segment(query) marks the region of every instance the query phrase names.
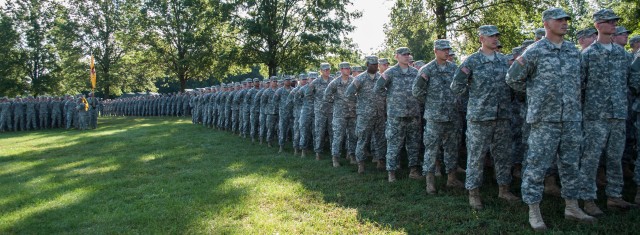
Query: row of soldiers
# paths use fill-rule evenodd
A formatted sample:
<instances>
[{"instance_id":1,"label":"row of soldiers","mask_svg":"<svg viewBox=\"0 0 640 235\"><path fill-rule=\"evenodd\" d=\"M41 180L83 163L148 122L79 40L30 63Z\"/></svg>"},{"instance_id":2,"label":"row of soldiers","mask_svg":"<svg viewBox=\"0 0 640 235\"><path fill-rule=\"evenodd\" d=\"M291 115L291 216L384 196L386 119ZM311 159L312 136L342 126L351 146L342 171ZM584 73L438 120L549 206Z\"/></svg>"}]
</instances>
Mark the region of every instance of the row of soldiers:
<instances>
[{"instance_id":1,"label":"row of soldiers","mask_svg":"<svg viewBox=\"0 0 640 235\"><path fill-rule=\"evenodd\" d=\"M191 103L194 96L188 92L177 92L158 95L141 96L108 100L104 100L104 111L102 115L107 116L190 116L192 107Z\"/></svg>"},{"instance_id":2,"label":"row of soldiers","mask_svg":"<svg viewBox=\"0 0 640 235\"><path fill-rule=\"evenodd\" d=\"M67 94L65 97L52 97L44 96L36 97L30 96L23 98L18 96L12 99L6 97L0 98L0 132L13 131L23 131L62 128L71 129L72 127L80 130L95 129L97 125L98 110L101 106L99 99L91 95L87 98L83 95L72 96Z\"/></svg>"},{"instance_id":3,"label":"row of soldiers","mask_svg":"<svg viewBox=\"0 0 640 235\"><path fill-rule=\"evenodd\" d=\"M621 46L627 43L628 31L616 25L618 18L611 10L605 9L594 13L594 29L580 30L578 36L582 52L571 42L564 40L570 18L562 9L552 8L543 13L544 30L536 40L527 41L510 55L499 54L499 32L496 26L486 25L478 29L482 47L459 66L447 60L452 50L449 41L441 39L434 41L435 59L417 69L411 66L411 50L405 47L397 49L395 55L396 65L389 67L388 60L366 56L366 72L354 74L348 62L338 64L339 76L331 77L329 63L320 64L319 73L313 72L300 76L299 85L292 89L290 77L279 82L273 77L266 81L248 80L240 84L208 88L195 100L193 123L235 132L245 138L264 140L270 146L277 136L281 152L286 141L291 135L295 154L305 155L311 149L319 160L328 142L333 166L338 168L343 150L351 162L358 165L358 173L364 173L366 151L370 149L374 160L388 171L388 181L395 182L400 152L405 149L410 170L409 178L426 179L426 190L429 195L437 192L434 179L438 157L443 159L448 187L465 187L469 192L469 205L475 209L483 209L480 191L487 155L492 159L499 188L498 197L510 202L522 200L529 206L529 222L535 230L547 229L538 207L549 175L558 174L562 187L557 189L565 201L565 218L591 224L604 214L596 204L596 173L599 166L606 168L606 204L609 209L630 209L638 206L622 199L622 158L625 147L629 109L636 113L627 96L637 97L640 86L640 61ZM456 179L460 141L466 136L467 162L465 184ZM509 191L515 165L521 165L522 173L521 199ZM635 53L639 39L632 38L631 43ZM640 166L635 173L634 181L640 181ZM423 147L424 153L423 162L417 157ZM579 207L578 200L584 201L584 208ZM640 202L640 194L636 194L636 203ZM594 38L590 43L585 43L588 37ZM513 139L519 130L519 140Z\"/></svg>"},{"instance_id":4,"label":"row of soldiers","mask_svg":"<svg viewBox=\"0 0 640 235\"><path fill-rule=\"evenodd\" d=\"M370 56L365 57L365 72L359 73L346 62L338 64L339 76L331 77L331 64L321 63L318 71L300 75L296 86L289 76L278 82L274 76L265 81L251 79L239 84L221 85L199 91L191 97L192 123L230 131L253 141L264 142L271 146L277 140L281 153L287 140L293 141L294 154L304 157L312 150L319 160L329 146L333 167L340 167L342 153L358 167L358 173L364 173L368 151L378 167L386 169L389 183L396 181L400 152L404 149L408 162L409 178L425 180L427 194L437 194L435 182L438 160L442 160L447 177L446 187L468 189L470 206L478 210L483 208L480 192L485 164L492 162L499 187L498 197L510 202L522 200L529 206L529 223L534 230L546 230L539 206L544 191L553 186L565 200L565 218L591 224L604 214L596 204L596 176L599 166L605 168L607 207L611 209L629 209L637 206L622 199L622 157L625 148L629 116L640 111L637 99L640 88L640 61L636 52L640 41L634 37L630 41L635 57L620 45L627 42L629 32L616 25L619 17L607 8L593 14L594 28L579 31L577 36L581 49L565 39L570 18L562 9L552 8L542 12L543 29L537 31L535 40L526 41L510 55L500 54L499 29L492 25L479 26L478 33L482 47L459 66L451 61L451 46L449 40L439 39L434 42L435 59L424 65L412 60L410 48L402 47L395 50L396 65L390 66L388 60ZM465 183L455 177L463 148L466 152ZM509 190L514 175L522 177L521 197L517 197ZM562 187L555 185L556 178L547 184L550 175L557 175ZM640 167L636 167L634 181L640 184ZM581 209L577 200L585 201ZM640 192L634 202L640 203ZM635 119L631 124L640 125Z\"/></svg>"}]
</instances>

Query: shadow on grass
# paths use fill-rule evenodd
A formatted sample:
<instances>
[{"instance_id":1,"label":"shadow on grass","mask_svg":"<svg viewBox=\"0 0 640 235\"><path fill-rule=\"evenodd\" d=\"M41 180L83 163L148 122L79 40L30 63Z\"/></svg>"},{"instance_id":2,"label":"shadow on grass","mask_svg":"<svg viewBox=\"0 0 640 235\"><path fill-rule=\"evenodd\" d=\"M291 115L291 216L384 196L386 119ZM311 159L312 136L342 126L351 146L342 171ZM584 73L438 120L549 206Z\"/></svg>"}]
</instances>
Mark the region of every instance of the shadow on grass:
<instances>
[{"instance_id":1,"label":"shadow on grass","mask_svg":"<svg viewBox=\"0 0 640 235\"><path fill-rule=\"evenodd\" d=\"M190 124L186 119L168 118L111 118L101 119L99 129L85 132L52 130L4 135L0 145L35 143L33 147L7 154L0 153L0 233L250 233L380 233L397 232L413 234L434 233L518 233L529 232L525 205L521 203L510 204L497 199L497 188L488 171L482 193L486 209L478 212L469 209L465 191L444 189L445 178L438 178L439 195L425 196L423 181L408 180L408 170L400 171L401 178L394 184L386 183L386 172L376 171L370 163L364 176L356 174L356 167L344 160L341 168L332 168L330 160L301 159L289 153L276 154L277 149L255 145L234 135ZM542 215L553 230L575 233L634 233L639 228L636 222L640 217L637 210L626 213L609 213L596 225L583 225L563 220L561 199L545 197ZM625 190L628 198L633 191L628 186ZM512 191L518 191L518 181Z\"/></svg>"}]
</instances>

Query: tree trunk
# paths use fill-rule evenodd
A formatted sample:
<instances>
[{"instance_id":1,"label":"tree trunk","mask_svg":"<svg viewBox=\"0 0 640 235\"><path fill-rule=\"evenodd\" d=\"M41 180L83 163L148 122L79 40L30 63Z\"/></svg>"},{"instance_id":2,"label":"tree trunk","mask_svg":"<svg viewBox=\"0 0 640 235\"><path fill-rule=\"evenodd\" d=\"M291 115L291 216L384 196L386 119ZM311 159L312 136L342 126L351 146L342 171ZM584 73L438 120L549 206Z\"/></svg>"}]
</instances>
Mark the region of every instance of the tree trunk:
<instances>
[{"instance_id":1,"label":"tree trunk","mask_svg":"<svg viewBox=\"0 0 640 235\"><path fill-rule=\"evenodd\" d=\"M435 13L436 17L436 30L437 38L440 39L446 39L447 37L446 29L447 25L446 14L446 2L443 0L440 0L436 1Z\"/></svg>"}]
</instances>

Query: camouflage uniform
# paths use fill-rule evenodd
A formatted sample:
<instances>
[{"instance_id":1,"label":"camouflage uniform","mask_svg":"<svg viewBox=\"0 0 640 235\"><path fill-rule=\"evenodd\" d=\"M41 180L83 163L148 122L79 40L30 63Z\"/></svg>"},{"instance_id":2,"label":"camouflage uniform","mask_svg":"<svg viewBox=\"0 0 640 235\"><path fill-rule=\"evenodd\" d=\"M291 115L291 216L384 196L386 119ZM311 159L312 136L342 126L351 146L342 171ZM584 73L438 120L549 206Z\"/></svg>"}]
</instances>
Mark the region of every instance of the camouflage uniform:
<instances>
[{"instance_id":1,"label":"camouflage uniform","mask_svg":"<svg viewBox=\"0 0 640 235\"><path fill-rule=\"evenodd\" d=\"M36 115L36 108L35 110L36 104L36 102L31 96L26 103L26 129L29 130L34 130L38 129Z\"/></svg>"},{"instance_id":2,"label":"camouflage uniform","mask_svg":"<svg viewBox=\"0 0 640 235\"><path fill-rule=\"evenodd\" d=\"M4 101L0 103L0 131L11 131L12 129L11 116L13 112L12 111L12 102L8 100L7 101L6 97Z\"/></svg>"},{"instance_id":3,"label":"camouflage uniform","mask_svg":"<svg viewBox=\"0 0 640 235\"><path fill-rule=\"evenodd\" d=\"M267 88L262 94L261 99L261 104L264 108L265 112L266 142L270 145L275 136L276 136L277 128L278 115L277 110L278 106L275 99L275 94L276 88L271 84L271 88ZM271 78L271 83L275 83L276 82L274 77Z\"/></svg>"},{"instance_id":4,"label":"camouflage uniform","mask_svg":"<svg viewBox=\"0 0 640 235\"><path fill-rule=\"evenodd\" d=\"M314 135L313 122L315 119L314 114L314 110L315 96L306 96L307 91L310 83L308 83L301 87L296 96L296 99L302 102L299 120L300 132L300 140L299 145L301 149L306 150L310 149L312 147ZM310 80L317 78L318 74L314 72L309 73Z\"/></svg>"},{"instance_id":5,"label":"camouflage uniform","mask_svg":"<svg viewBox=\"0 0 640 235\"><path fill-rule=\"evenodd\" d=\"M409 66L405 71L397 64L387 69L377 81L374 90L378 92L384 92L386 88L387 106L387 123L385 131L385 136L387 141L386 166L386 171L394 171L398 169L399 154L403 146L406 148L407 155L409 162L409 167L416 167L420 164L418 159L420 144L420 106L419 102L411 93L411 89L414 79L418 74L418 70ZM396 54L401 54L405 51L410 52L408 48L400 48L396 50Z\"/></svg>"},{"instance_id":6,"label":"camouflage uniform","mask_svg":"<svg viewBox=\"0 0 640 235\"><path fill-rule=\"evenodd\" d=\"M450 88L458 95L463 95L468 89L469 95L467 110L467 163L465 189L472 190L478 188L482 185L484 166L484 153L489 150L494 161L496 172L496 178L499 185L509 185L511 181L511 168L512 164L511 157L510 106L511 90L504 81L508 66L504 56L495 52L492 60L479 51L467 58L456 71Z\"/></svg>"},{"instance_id":7,"label":"camouflage uniform","mask_svg":"<svg viewBox=\"0 0 640 235\"><path fill-rule=\"evenodd\" d=\"M290 132L291 124L290 122L292 114L292 105L288 105L288 98L292 88L284 86L277 89L273 97L275 103L277 103L279 111L278 114L278 142L279 146L283 147L285 145L285 141L288 134ZM290 77L285 79L290 80Z\"/></svg>"},{"instance_id":8,"label":"camouflage uniform","mask_svg":"<svg viewBox=\"0 0 640 235\"><path fill-rule=\"evenodd\" d=\"M340 76L330 82L325 90L323 100L329 104L333 104L333 116L332 123L333 131L331 151L332 156L336 157L340 156L342 146L346 139L345 147L348 156L354 156L355 154L357 139L355 132L356 118L356 101L354 96L346 96L347 87L353 82L354 78L350 76L348 76L345 82ZM344 63L340 63L340 68L349 68L349 63L342 62Z\"/></svg>"},{"instance_id":9,"label":"camouflage uniform","mask_svg":"<svg viewBox=\"0 0 640 235\"><path fill-rule=\"evenodd\" d=\"M370 140L374 160L384 159L386 152L385 126L386 122L386 91L378 91L374 90L374 86L381 77L380 73L376 73L372 75L367 72L364 72L357 76L347 89L345 95L351 97L356 97L356 130L357 142L355 154L357 162L361 162L365 160L365 149Z\"/></svg>"},{"instance_id":10,"label":"camouflage uniform","mask_svg":"<svg viewBox=\"0 0 640 235\"><path fill-rule=\"evenodd\" d=\"M541 202L544 187L543 183L546 171L551 165L554 159L558 156L560 178L562 186L562 197L571 200L578 199L581 178L579 170L580 151L582 140L580 92L580 59L578 50L572 42L564 41L561 48L557 48L545 37L526 50L518 61L514 62L509 70L506 81L513 89L526 92L527 100L526 122L532 125L528 142L529 149L525 161L521 189L523 201L529 205Z\"/></svg>"},{"instance_id":11,"label":"camouflage uniform","mask_svg":"<svg viewBox=\"0 0 640 235\"><path fill-rule=\"evenodd\" d=\"M454 63L446 61L444 65L439 65L435 59L420 69L418 75L415 79L412 92L415 97L424 102L424 115L425 123L423 140L425 147L423 166L423 174L435 173L435 160L444 154L444 161L447 173L457 170L458 148L460 139L457 124L459 118L457 110L453 108L456 104L456 97L449 87L453 79L453 75L457 67ZM445 47L449 47L447 42Z\"/></svg>"},{"instance_id":12,"label":"camouflage uniform","mask_svg":"<svg viewBox=\"0 0 640 235\"><path fill-rule=\"evenodd\" d=\"M333 136L333 131L331 123L332 119L332 113L331 104L324 100L324 92L329 83L333 80L330 76L326 79L321 77L311 82L305 90L305 97L309 97L313 96L314 103L314 151L318 154L323 152L324 146L324 140L326 136Z\"/></svg>"},{"instance_id":13,"label":"camouflage uniform","mask_svg":"<svg viewBox=\"0 0 640 235\"><path fill-rule=\"evenodd\" d=\"M250 105L250 125L249 130L252 141L255 141L255 139L258 133L258 122L260 113L259 110L259 98L257 98L257 95L260 90L260 80L256 78L253 82L258 84L257 87L255 86L248 91L247 98L245 99Z\"/></svg>"},{"instance_id":14,"label":"camouflage uniform","mask_svg":"<svg viewBox=\"0 0 640 235\"><path fill-rule=\"evenodd\" d=\"M611 52L604 48L602 44L596 42L582 52L582 62L581 67L583 86L585 97L583 110L585 133L584 151L580 164L582 173L586 178L582 189L581 198L587 200L595 200L597 188L595 181L600 156L604 153L606 157L606 171L607 180L606 193L608 197L620 198L623 184L621 161L625 145L625 120L627 116L627 80L629 76L629 64L626 52L623 48L616 44L612 44Z\"/></svg>"},{"instance_id":15,"label":"camouflage uniform","mask_svg":"<svg viewBox=\"0 0 640 235\"><path fill-rule=\"evenodd\" d=\"M292 107L293 125L293 133L292 142L293 148L297 150L301 149L300 142L300 115L303 102L301 98L300 100L298 95L302 86L299 85L291 90L287 99L287 106ZM305 77L300 79L308 79Z\"/></svg>"},{"instance_id":16,"label":"camouflage uniform","mask_svg":"<svg viewBox=\"0 0 640 235\"><path fill-rule=\"evenodd\" d=\"M41 98L38 103L39 109L38 107L39 113L38 117L39 119L39 126L43 129L50 128L49 124L50 112L49 104L51 104L45 99L47 98Z\"/></svg>"}]
</instances>

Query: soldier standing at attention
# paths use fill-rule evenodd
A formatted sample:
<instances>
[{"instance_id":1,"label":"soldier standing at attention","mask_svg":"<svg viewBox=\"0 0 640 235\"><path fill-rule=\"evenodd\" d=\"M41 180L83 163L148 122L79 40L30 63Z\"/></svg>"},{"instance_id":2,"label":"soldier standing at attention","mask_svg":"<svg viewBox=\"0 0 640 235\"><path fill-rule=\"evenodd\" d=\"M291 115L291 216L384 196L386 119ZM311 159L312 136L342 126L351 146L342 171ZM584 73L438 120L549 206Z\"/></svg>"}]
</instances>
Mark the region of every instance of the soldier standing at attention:
<instances>
[{"instance_id":1,"label":"soldier standing at attention","mask_svg":"<svg viewBox=\"0 0 640 235\"><path fill-rule=\"evenodd\" d=\"M349 97L356 97L356 133L357 141L355 153L358 166L358 173L361 174L365 172L365 152L370 140L373 151L373 158L377 163L377 169L384 169L386 166L385 162L386 146L385 132L386 116L386 100L383 92L379 92L374 89L375 84L381 75L378 71L381 62L386 62L381 59L380 60L375 56L366 56L366 61L367 71L354 78L354 80L347 88L345 95Z\"/></svg>"},{"instance_id":2,"label":"soldier standing at attention","mask_svg":"<svg viewBox=\"0 0 640 235\"><path fill-rule=\"evenodd\" d=\"M314 103L314 96L306 96L306 91L309 87L309 83L313 82L314 80L318 78L318 72L310 72L308 76L309 80L306 85L302 86L296 97L297 100L302 100L302 104L299 121L300 129L300 139L301 157L305 157L308 150L312 148L313 144L313 139ZM329 71L331 66L327 63L322 63L320 67L321 71L325 70Z\"/></svg>"},{"instance_id":3,"label":"soldier standing at attention","mask_svg":"<svg viewBox=\"0 0 640 235\"><path fill-rule=\"evenodd\" d=\"M380 74L384 73L389 67L389 62L387 58L380 58L378 61L378 69Z\"/></svg>"},{"instance_id":4,"label":"soldier standing at attention","mask_svg":"<svg viewBox=\"0 0 640 235\"><path fill-rule=\"evenodd\" d=\"M450 42L444 39L439 39L434 42L434 53L436 58L420 69L413 85L412 92L415 97L424 102L425 106L424 118L426 121L424 127L424 135L423 140L425 147L423 166L423 172L426 176L426 190L428 194L436 194L435 179L435 163L438 158L444 154L443 158L448 176L447 187L456 187L463 188L463 184L456 178L458 154L458 150L460 138L457 125L459 112L451 107L455 107L456 97L449 87L453 79L453 75L457 67L454 63L447 61L448 54L451 49Z\"/></svg>"},{"instance_id":5,"label":"soldier standing at attention","mask_svg":"<svg viewBox=\"0 0 640 235\"><path fill-rule=\"evenodd\" d=\"M324 92L326 88L331 81L330 72L330 67L327 62L325 63L321 64L321 77L308 84L308 87L305 91L305 97L313 97L314 101L314 150L316 154L316 160L320 160L320 155L323 151L324 147L324 141L326 136L332 136L332 127L331 123L332 119L332 113L331 104L324 100Z\"/></svg>"},{"instance_id":6,"label":"soldier standing at attention","mask_svg":"<svg viewBox=\"0 0 640 235\"><path fill-rule=\"evenodd\" d=\"M411 93L411 88L414 80L419 71L409 65L409 60L411 56L411 52L409 48L405 47L400 47L395 50L395 59L399 62L386 70L378 80L374 89L379 92L386 91L387 103L387 119L385 135L387 140L386 169L388 172L388 182L396 182L396 171L398 168L399 162L398 162L401 149L405 147L409 162L410 172L409 177L413 179L422 179L422 176L418 169L419 164L418 159L420 144L420 111L419 102Z\"/></svg>"},{"instance_id":7,"label":"soldier standing at attention","mask_svg":"<svg viewBox=\"0 0 640 235\"><path fill-rule=\"evenodd\" d=\"M256 94L260 91L261 85L260 79L254 77L253 82L253 86L248 92L246 100L250 105L250 125L249 130L252 143L255 143L255 139L257 135L258 131L258 121L260 112L259 111L259 101L256 97Z\"/></svg>"},{"instance_id":8,"label":"soldier standing at attention","mask_svg":"<svg viewBox=\"0 0 640 235\"><path fill-rule=\"evenodd\" d=\"M489 150L494 161L496 179L499 186L499 192L498 197L512 202L520 200L508 190L512 179L511 172L512 163L511 156L511 133L510 129L511 107L511 90L504 81L508 66L508 60L499 53L495 52L500 35L496 25L484 25L479 27L479 36L482 46L479 51L469 56L460 66L455 73L451 88L455 93L461 96L468 92L467 119L467 163L465 188L469 191L469 202L472 208L478 210L483 208L480 195L480 188L482 184L486 150Z\"/></svg>"},{"instance_id":9,"label":"soldier standing at attention","mask_svg":"<svg viewBox=\"0 0 640 235\"><path fill-rule=\"evenodd\" d=\"M582 57L581 72L585 99L583 102L584 150L580 164L580 168L585 179L581 193L581 197L585 202L584 211L591 215L598 216L604 213L593 203L597 196L596 176L601 154L605 155L607 184L605 189L608 198L607 207L611 209L627 209L634 205L623 200L621 193L623 185L622 167L621 162L625 145L625 121L627 117L628 107L627 94L630 62L625 49L612 41L612 35L616 33L616 25L619 18L611 9L602 9L593 14L595 28L598 30L598 40L581 53ZM637 90L638 86L631 86Z\"/></svg>"},{"instance_id":10,"label":"soldier standing at attention","mask_svg":"<svg viewBox=\"0 0 640 235\"><path fill-rule=\"evenodd\" d=\"M569 16L560 8L551 8L543 12L543 19L546 32L545 38L533 44L513 63L508 72L506 81L513 89L526 92L527 105L526 121L531 127L528 142L529 149L525 158L525 167L523 172L521 189L522 199L529 207L529 222L532 228L537 231L546 230L546 226L542 218L539 205L542 199L544 188L544 179L547 170L557 157L561 183L562 196L565 200L565 207L564 214L566 219L584 222L593 222L597 220L583 212L578 206L578 202L582 177L580 171L580 150L582 141L582 113L580 101L581 92L580 83L580 54L574 44L562 38L567 32Z\"/></svg>"},{"instance_id":11,"label":"soldier standing at attention","mask_svg":"<svg viewBox=\"0 0 640 235\"><path fill-rule=\"evenodd\" d=\"M285 142L291 126L290 119L291 114L292 116L291 110L292 106L288 105L288 98L291 91L291 77L287 76L284 80L284 86L277 89L274 95L274 102L278 104L278 110L279 108L278 117L278 135L279 153L282 153L284 148Z\"/></svg>"},{"instance_id":12,"label":"soldier standing at attention","mask_svg":"<svg viewBox=\"0 0 640 235\"><path fill-rule=\"evenodd\" d=\"M332 125L333 131L331 151L333 168L340 166L339 159L343 142L346 149L347 155L353 165L356 163L354 155L356 147L357 139L355 135L356 116L355 107L355 96L348 97L345 95L347 88L353 81L353 77L350 76L351 70L350 64L347 62L343 62L339 64L341 76L330 82L324 93L324 99L327 103L332 104L333 114Z\"/></svg>"},{"instance_id":13,"label":"soldier standing at attention","mask_svg":"<svg viewBox=\"0 0 640 235\"><path fill-rule=\"evenodd\" d=\"M308 78L304 73L299 76L300 81L296 87L291 90L287 99L287 105L292 107L293 125L293 130L292 143L294 150L294 155L298 155L298 151L302 149L300 145L300 116L303 103L302 99L298 98L298 94L303 86L304 87L307 83Z\"/></svg>"},{"instance_id":14,"label":"soldier standing at attention","mask_svg":"<svg viewBox=\"0 0 640 235\"><path fill-rule=\"evenodd\" d=\"M277 105L274 98L275 92L278 86L276 76L270 76L270 88L267 88L263 93L261 97L261 103L264 108L265 112L266 142L268 147L272 147L272 142L277 132L277 123L278 119L277 114Z\"/></svg>"},{"instance_id":15,"label":"soldier standing at attention","mask_svg":"<svg viewBox=\"0 0 640 235\"><path fill-rule=\"evenodd\" d=\"M587 28L580 30L576 33L576 37L581 47L581 51L585 49L593 43L597 38L597 30L594 29L596 28Z\"/></svg>"}]
</instances>

